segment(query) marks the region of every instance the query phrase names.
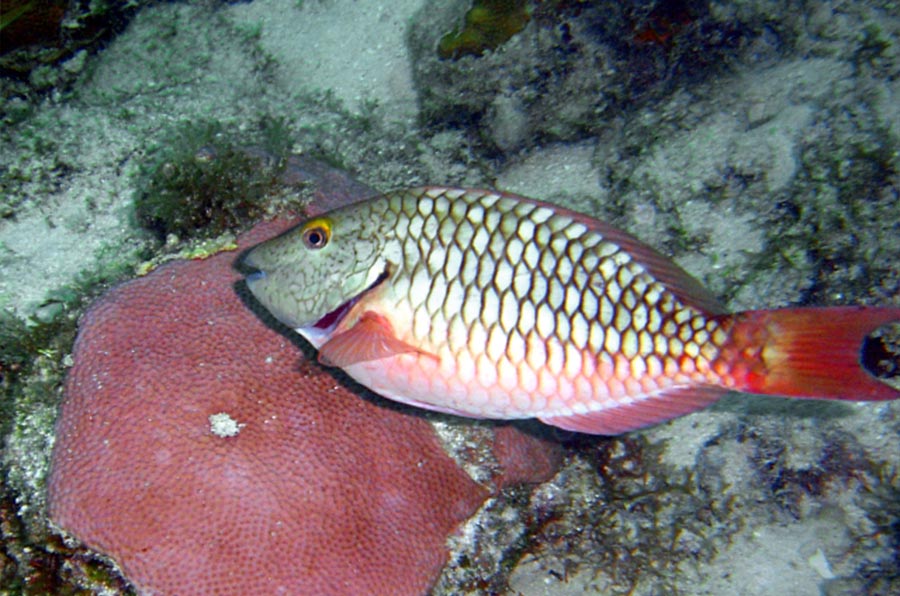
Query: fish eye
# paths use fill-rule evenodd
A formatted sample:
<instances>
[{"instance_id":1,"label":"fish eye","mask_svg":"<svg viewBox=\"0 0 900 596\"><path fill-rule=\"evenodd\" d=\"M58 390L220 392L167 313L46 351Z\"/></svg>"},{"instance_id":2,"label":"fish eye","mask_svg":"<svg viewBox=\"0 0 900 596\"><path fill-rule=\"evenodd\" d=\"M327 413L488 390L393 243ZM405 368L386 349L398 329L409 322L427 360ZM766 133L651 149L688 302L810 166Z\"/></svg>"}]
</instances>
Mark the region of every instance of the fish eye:
<instances>
[{"instance_id":1,"label":"fish eye","mask_svg":"<svg viewBox=\"0 0 900 596\"><path fill-rule=\"evenodd\" d=\"M307 224L302 234L302 238L307 248L314 249L319 249L325 246L328 242L330 238L330 227L326 222L319 220L313 220Z\"/></svg>"},{"instance_id":2,"label":"fish eye","mask_svg":"<svg viewBox=\"0 0 900 596\"><path fill-rule=\"evenodd\" d=\"M303 235L303 239L307 247L313 249L323 248L327 243L328 239L326 231L322 228L318 227L314 227L304 231Z\"/></svg>"}]
</instances>

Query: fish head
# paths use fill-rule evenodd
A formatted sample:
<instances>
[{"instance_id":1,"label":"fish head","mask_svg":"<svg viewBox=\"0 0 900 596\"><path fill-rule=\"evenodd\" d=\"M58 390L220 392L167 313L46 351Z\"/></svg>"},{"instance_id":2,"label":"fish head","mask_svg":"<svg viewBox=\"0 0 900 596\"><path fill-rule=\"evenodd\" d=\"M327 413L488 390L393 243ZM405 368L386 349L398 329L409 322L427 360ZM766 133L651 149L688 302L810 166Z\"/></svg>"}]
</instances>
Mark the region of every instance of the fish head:
<instances>
[{"instance_id":1,"label":"fish head","mask_svg":"<svg viewBox=\"0 0 900 596\"><path fill-rule=\"evenodd\" d=\"M393 269L386 253L391 231L384 218L373 216L370 209L352 205L307 220L277 237L257 245L244 256L243 264L254 271L246 276L247 285L254 297L281 322L293 328L318 347L325 342L351 308L368 292L385 282Z\"/></svg>"}]
</instances>

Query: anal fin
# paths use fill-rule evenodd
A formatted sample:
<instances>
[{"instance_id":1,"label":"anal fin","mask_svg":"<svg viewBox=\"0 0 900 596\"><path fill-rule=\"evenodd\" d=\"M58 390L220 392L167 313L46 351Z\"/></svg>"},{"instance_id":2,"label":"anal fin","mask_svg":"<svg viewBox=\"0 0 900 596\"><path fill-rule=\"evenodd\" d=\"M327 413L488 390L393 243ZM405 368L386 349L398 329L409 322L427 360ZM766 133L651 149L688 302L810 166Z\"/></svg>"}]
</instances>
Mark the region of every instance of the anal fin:
<instances>
[{"instance_id":1,"label":"anal fin","mask_svg":"<svg viewBox=\"0 0 900 596\"><path fill-rule=\"evenodd\" d=\"M631 403L613 406L589 413L561 416L539 417L543 423L571 431L591 434L614 435L648 426L705 408L719 399L728 390L718 387L697 387L693 386L669 389L655 395Z\"/></svg>"}]
</instances>

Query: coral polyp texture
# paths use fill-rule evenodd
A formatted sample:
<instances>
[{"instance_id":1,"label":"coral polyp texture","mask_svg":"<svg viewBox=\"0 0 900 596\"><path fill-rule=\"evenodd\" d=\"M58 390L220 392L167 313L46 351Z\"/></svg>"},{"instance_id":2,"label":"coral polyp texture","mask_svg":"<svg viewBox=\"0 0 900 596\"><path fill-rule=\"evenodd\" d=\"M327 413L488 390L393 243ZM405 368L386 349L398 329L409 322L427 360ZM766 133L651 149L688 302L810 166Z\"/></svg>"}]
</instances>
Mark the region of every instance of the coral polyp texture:
<instances>
[{"instance_id":1,"label":"coral polyp texture","mask_svg":"<svg viewBox=\"0 0 900 596\"><path fill-rule=\"evenodd\" d=\"M86 313L74 350L74 364L66 384L49 482L50 517L57 526L113 560L141 593L182 594L294 593L299 594L422 594L433 583L447 558L446 539L490 495L444 452L429 422L418 416L387 407L375 397L356 391L304 356L301 349L252 313L235 289L234 252L224 252L207 259L171 263L111 291ZM281 222L260 224L239 242L244 248L285 228ZM498 457L533 457L536 452L498 435ZM512 461L512 474L524 464ZM497 475L497 487L507 481Z\"/></svg>"}]
</instances>

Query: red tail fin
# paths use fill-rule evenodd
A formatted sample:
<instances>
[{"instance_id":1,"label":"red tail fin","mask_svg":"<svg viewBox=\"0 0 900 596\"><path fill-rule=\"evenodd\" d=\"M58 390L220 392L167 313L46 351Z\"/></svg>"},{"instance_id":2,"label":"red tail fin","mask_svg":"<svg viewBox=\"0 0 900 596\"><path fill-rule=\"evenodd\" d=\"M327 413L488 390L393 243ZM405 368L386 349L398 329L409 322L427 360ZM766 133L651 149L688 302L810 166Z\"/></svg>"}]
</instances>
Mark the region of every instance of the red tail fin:
<instances>
[{"instance_id":1,"label":"red tail fin","mask_svg":"<svg viewBox=\"0 0 900 596\"><path fill-rule=\"evenodd\" d=\"M723 349L720 362L726 366L737 383L736 389L754 393L789 396L800 398L821 398L851 400L888 400L900 398L900 392L879 380L861 366L860 355L864 338L878 327L894 321L900 322L900 308L833 307L829 308L803 308L745 312L734 314L730 341Z\"/></svg>"}]
</instances>

